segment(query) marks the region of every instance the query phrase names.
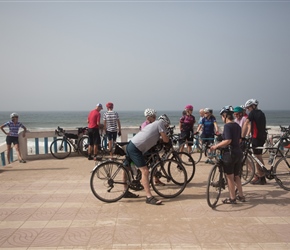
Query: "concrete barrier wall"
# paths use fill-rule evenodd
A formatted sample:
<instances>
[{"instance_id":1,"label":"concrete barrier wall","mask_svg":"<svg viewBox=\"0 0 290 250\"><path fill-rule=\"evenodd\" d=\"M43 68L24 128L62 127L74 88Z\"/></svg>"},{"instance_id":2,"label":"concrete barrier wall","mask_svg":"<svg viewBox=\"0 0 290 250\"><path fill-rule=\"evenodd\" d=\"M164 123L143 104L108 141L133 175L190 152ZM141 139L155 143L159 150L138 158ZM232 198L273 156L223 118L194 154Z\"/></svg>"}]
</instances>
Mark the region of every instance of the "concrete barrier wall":
<instances>
[{"instance_id":1,"label":"concrete barrier wall","mask_svg":"<svg viewBox=\"0 0 290 250\"><path fill-rule=\"evenodd\" d=\"M19 146L22 157L26 160L45 159L49 158L53 158L50 152L50 145L53 140L57 137L55 134L55 130L40 131L34 130L36 131L27 131L25 138L22 131L19 135ZM118 137L118 141L123 142L127 142L139 131L139 127L127 127L122 129L122 133L121 137ZM7 163L6 155L7 151L6 143L0 145L0 150L1 160L2 166L5 166ZM17 156L15 151L12 147L11 158L11 162L17 160ZM72 133L77 134L77 129L69 128L64 128L66 133ZM77 154L76 152L72 152L72 155Z\"/></svg>"}]
</instances>

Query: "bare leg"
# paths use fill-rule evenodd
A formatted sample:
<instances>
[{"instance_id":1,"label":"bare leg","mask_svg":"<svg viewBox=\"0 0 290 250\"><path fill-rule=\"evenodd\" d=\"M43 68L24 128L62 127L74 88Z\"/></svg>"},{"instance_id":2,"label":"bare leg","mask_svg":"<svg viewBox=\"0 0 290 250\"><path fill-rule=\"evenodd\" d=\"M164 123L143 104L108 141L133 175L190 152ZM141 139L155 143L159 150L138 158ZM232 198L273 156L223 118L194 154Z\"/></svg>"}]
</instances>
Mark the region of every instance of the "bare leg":
<instances>
[{"instance_id":1,"label":"bare leg","mask_svg":"<svg viewBox=\"0 0 290 250\"><path fill-rule=\"evenodd\" d=\"M226 175L228 183L228 187L230 195L230 199L234 200L236 198L235 195L235 185L234 178L234 174L230 174L229 176L228 174Z\"/></svg>"},{"instance_id":2,"label":"bare leg","mask_svg":"<svg viewBox=\"0 0 290 250\"><path fill-rule=\"evenodd\" d=\"M19 150L19 144L15 144L15 147L14 145L18 158L19 161L23 159L22 158Z\"/></svg>"},{"instance_id":3,"label":"bare leg","mask_svg":"<svg viewBox=\"0 0 290 250\"><path fill-rule=\"evenodd\" d=\"M257 163L256 162L256 167L258 176L260 177L264 176L264 174L263 170L259 164ZM256 155L255 153L255 155L263 164L264 166L264 162L261 153L260 155Z\"/></svg>"},{"instance_id":4,"label":"bare leg","mask_svg":"<svg viewBox=\"0 0 290 250\"><path fill-rule=\"evenodd\" d=\"M7 161L9 165L10 163L10 157L11 145L7 145Z\"/></svg>"},{"instance_id":5,"label":"bare leg","mask_svg":"<svg viewBox=\"0 0 290 250\"><path fill-rule=\"evenodd\" d=\"M241 180L239 176L234 176L234 180L236 184L237 190L238 188L239 196L242 197L244 196L243 193L242 187Z\"/></svg>"}]
</instances>

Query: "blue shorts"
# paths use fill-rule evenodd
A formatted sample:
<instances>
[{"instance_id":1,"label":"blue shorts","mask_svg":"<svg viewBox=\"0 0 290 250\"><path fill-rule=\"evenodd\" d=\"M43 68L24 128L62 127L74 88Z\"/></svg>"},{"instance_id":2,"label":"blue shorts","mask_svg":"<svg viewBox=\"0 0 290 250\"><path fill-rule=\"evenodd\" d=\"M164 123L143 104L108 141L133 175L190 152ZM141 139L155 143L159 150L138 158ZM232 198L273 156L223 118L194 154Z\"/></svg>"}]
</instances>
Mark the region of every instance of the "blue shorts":
<instances>
[{"instance_id":1,"label":"blue shorts","mask_svg":"<svg viewBox=\"0 0 290 250\"><path fill-rule=\"evenodd\" d=\"M129 157L138 168L146 166L146 162L142 152L130 141L126 148L127 156L129 156Z\"/></svg>"},{"instance_id":2,"label":"blue shorts","mask_svg":"<svg viewBox=\"0 0 290 250\"><path fill-rule=\"evenodd\" d=\"M106 134L109 141L113 140L115 142L117 138L117 132L106 131Z\"/></svg>"},{"instance_id":3,"label":"blue shorts","mask_svg":"<svg viewBox=\"0 0 290 250\"><path fill-rule=\"evenodd\" d=\"M13 142L14 145L19 144L18 137L12 136L8 136L7 135L6 140L7 145L11 145Z\"/></svg>"}]
</instances>

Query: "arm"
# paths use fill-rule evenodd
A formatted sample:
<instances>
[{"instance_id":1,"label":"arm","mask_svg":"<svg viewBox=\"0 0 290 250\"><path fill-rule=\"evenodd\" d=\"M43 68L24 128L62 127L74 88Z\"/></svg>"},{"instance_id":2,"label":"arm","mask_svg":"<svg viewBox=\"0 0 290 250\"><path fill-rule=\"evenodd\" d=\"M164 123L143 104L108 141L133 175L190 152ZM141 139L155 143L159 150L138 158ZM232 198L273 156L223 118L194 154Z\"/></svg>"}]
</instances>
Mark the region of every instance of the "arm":
<instances>
[{"instance_id":1,"label":"arm","mask_svg":"<svg viewBox=\"0 0 290 250\"><path fill-rule=\"evenodd\" d=\"M214 122L215 132L217 134L219 134L219 130L218 127L217 122Z\"/></svg>"},{"instance_id":2,"label":"arm","mask_svg":"<svg viewBox=\"0 0 290 250\"><path fill-rule=\"evenodd\" d=\"M5 125L3 123L3 126L2 124L0 128L5 135L9 135L8 134L4 129Z\"/></svg>"},{"instance_id":3,"label":"arm","mask_svg":"<svg viewBox=\"0 0 290 250\"><path fill-rule=\"evenodd\" d=\"M161 137L163 142L166 143L170 142L169 141L169 138L165 132L160 132Z\"/></svg>"},{"instance_id":4,"label":"arm","mask_svg":"<svg viewBox=\"0 0 290 250\"><path fill-rule=\"evenodd\" d=\"M25 137L27 130L27 129L22 123L23 133L23 137Z\"/></svg>"},{"instance_id":5,"label":"arm","mask_svg":"<svg viewBox=\"0 0 290 250\"><path fill-rule=\"evenodd\" d=\"M118 135L121 136L121 124L119 118L117 121L118 125L118 129L119 129Z\"/></svg>"},{"instance_id":6,"label":"arm","mask_svg":"<svg viewBox=\"0 0 290 250\"><path fill-rule=\"evenodd\" d=\"M229 139L228 140L224 140L219 143L215 145L211 146L210 150L215 150L215 149L228 146L231 142L233 140Z\"/></svg>"},{"instance_id":7,"label":"arm","mask_svg":"<svg viewBox=\"0 0 290 250\"><path fill-rule=\"evenodd\" d=\"M245 123L243 124L242 131L242 137L249 136L249 135L251 131L251 123L249 119L246 119Z\"/></svg>"}]
</instances>

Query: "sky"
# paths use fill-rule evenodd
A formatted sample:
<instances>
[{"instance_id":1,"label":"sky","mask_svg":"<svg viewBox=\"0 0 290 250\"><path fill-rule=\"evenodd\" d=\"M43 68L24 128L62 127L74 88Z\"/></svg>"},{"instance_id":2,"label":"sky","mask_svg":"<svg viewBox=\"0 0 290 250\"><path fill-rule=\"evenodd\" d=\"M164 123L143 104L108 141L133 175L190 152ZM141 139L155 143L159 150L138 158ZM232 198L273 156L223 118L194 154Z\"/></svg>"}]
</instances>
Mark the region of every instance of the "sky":
<instances>
[{"instance_id":1,"label":"sky","mask_svg":"<svg viewBox=\"0 0 290 250\"><path fill-rule=\"evenodd\" d=\"M218 109L226 105L241 105L251 98L258 99L260 109L271 110L290 109L290 1L131 1L50 1L0 0L0 111L54 111L58 110L79 111L91 110L98 103L114 102L116 110L143 110L148 107L158 110L183 110L186 104L192 104L196 110L206 107Z\"/></svg>"}]
</instances>

